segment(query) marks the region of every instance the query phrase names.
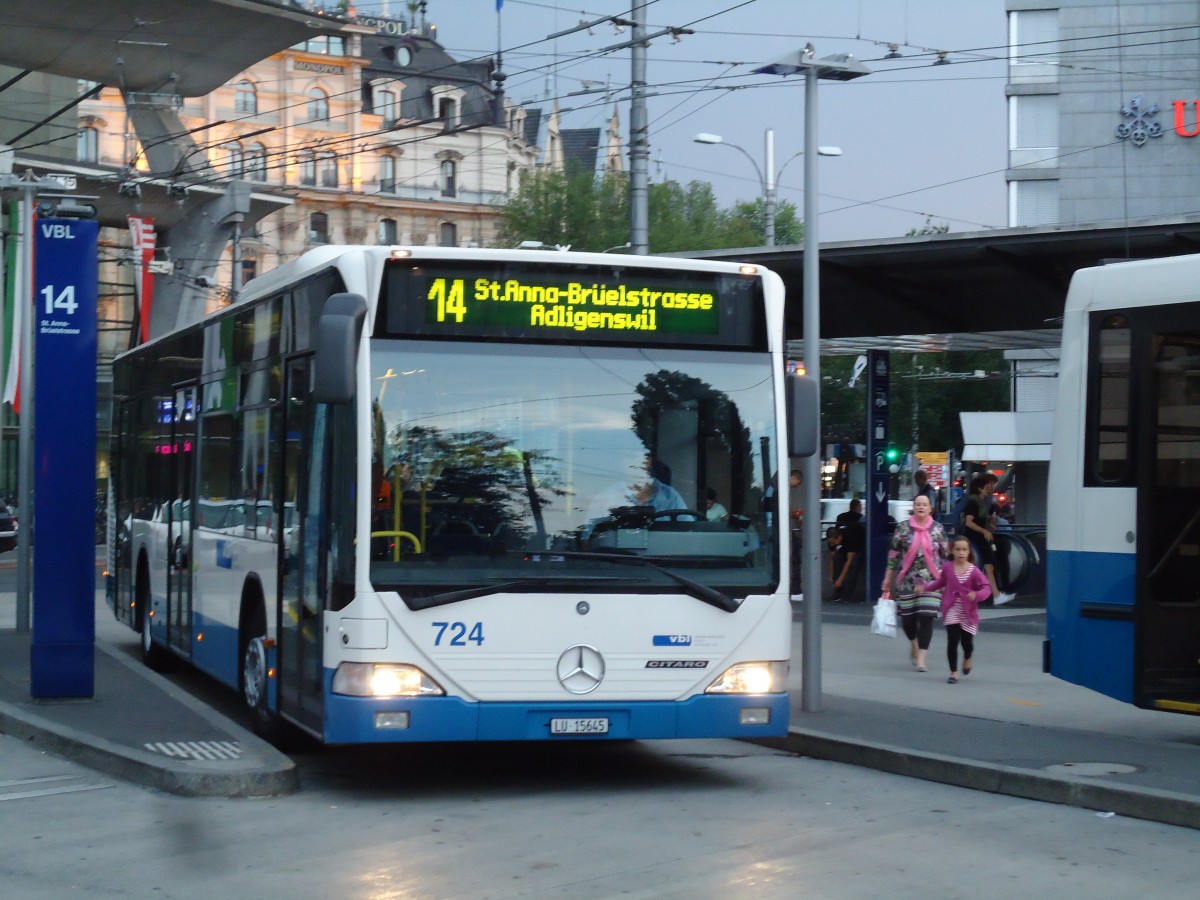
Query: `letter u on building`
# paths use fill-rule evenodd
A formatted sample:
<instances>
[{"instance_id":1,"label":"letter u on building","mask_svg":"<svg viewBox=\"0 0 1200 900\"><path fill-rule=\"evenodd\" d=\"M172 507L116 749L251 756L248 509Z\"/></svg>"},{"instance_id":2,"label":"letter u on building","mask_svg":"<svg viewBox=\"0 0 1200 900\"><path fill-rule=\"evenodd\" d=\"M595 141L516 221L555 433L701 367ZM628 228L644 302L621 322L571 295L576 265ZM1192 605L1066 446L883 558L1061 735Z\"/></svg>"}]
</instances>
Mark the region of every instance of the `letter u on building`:
<instances>
[{"instance_id":1,"label":"letter u on building","mask_svg":"<svg viewBox=\"0 0 1200 900\"><path fill-rule=\"evenodd\" d=\"M1185 128L1185 108L1189 101L1178 100L1173 101L1175 125L1174 126L1176 133L1183 137L1194 137L1200 134L1200 99L1190 101L1193 108L1193 126L1190 131Z\"/></svg>"}]
</instances>

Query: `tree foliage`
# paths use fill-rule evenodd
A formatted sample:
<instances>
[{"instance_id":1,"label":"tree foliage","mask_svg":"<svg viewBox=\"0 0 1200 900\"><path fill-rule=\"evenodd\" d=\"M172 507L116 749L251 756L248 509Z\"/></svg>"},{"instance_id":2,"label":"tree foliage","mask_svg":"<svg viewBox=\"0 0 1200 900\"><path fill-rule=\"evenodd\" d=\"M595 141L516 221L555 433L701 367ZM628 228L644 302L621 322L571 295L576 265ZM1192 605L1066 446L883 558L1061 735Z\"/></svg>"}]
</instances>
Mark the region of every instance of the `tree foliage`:
<instances>
[{"instance_id":1,"label":"tree foliage","mask_svg":"<svg viewBox=\"0 0 1200 900\"><path fill-rule=\"evenodd\" d=\"M804 227L794 204L788 201L777 201L775 213L775 245L799 244L803 241ZM746 227L755 237L754 245L760 244L765 240L766 204L764 198L758 198L753 201L739 201L734 204L733 215L744 222Z\"/></svg>"},{"instance_id":2,"label":"tree foliage","mask_svg":"<svg viewBox=\"0 0 1200 900\"><path fill-rule=\"evenodd\" d=\"M904 236L944 234L948 232L950 227L948 223L933 224L932 218L927 216L924 224L921 228L909 230Z\"/></svg>"},{"instance_id":3,"label":"tree foliage","mask_svg":"<svg viewBox=\"0 0 1200 900\"><path fill-rule=\"evenodd\" d=\"M548 245L568 245L577 250L603 251L628 241L628 206L625 180L614 175L595 177L589 172L572 171L568 173L540 169L523 175L519 188L504 206L499 241L500 246L515 247L523 241L539 241Z\"/></svg>"},{"instance_id":4,"label":"tree foliage","mask_svg":"<svg viewBox=\"0 0 1200 900\"><path fill-rule=\"evenodd\" d=\"M556 458L542 450L521 451L507 436L484 430L454 432L434 427L415 426L402 433L398 428L391 436L382 456L390 459L406 473L413 483L424 488L430 510L430 530L455 520L469 522L484 534L497 534L502 526L519 536L528 537L531 517L536 521L539 512L565 496Z\"/></svg>"},{"instance_id":5,"label":"tree foliage","mask_svg":"<svg viewBox=\"0 0 1200 900\"><path fill-rule=\"evenodd\" d=\"M1010 380L1000 351L918 353L890 353L889 441L906 450L915 442L922 451L960 450L963 445L959 412L1004 411L1010 409L1009 388ZM853 387L848 386L855 359L852 355L822 358L822 441L829 443L866 443L866 375L861 376Z\"/></svg>"},{"instance_id":6,"label":"tree foliage","mask_svg":"<svg viewBox=\"0 0 1200 900\"><path fill-rule=\"evenodd\" d=\"M581 250L602 251L624 245L629 239L629 195L627 175L594 175L586 171L560 172L541 169L523 175L519 188L504 206L498 244L512 247L529 240ZM648 243L651 254L758 246L764 244L765 202L739 202L731 209L721 209L709 184L695 180L686 185L670 180L648 186ZM776 243L798 243L804 231L793 203L779 203L776 213Z\"/></svg>"}]
</instances>

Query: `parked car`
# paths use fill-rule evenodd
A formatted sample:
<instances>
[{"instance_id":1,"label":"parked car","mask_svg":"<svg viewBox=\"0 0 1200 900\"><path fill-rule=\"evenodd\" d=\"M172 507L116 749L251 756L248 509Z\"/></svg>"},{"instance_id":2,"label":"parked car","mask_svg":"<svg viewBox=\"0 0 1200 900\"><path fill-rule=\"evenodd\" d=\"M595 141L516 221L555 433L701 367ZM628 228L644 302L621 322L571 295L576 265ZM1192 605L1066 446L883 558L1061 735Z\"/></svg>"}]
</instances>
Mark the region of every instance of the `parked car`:
<instances>
[{"instance_id":1,"label":"parked car","mask_svg":"<svg viewBox=\"0 0 1200 900\"><path fill-rule=\"evenodd\" d=\"M0 500L0 552L5 552L15 549L17 542L17 532L18 526L16 513L4 502Z\"/></svg>"}]
</instances>

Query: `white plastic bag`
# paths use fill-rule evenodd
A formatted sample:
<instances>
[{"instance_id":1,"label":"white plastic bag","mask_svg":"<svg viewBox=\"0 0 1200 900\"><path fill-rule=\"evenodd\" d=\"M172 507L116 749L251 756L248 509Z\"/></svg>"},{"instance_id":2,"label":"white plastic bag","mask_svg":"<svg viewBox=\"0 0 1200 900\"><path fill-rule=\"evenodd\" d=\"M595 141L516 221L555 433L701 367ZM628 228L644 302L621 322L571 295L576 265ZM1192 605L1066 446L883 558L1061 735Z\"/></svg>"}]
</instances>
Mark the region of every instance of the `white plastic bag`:
<instances>
[{"instance_id":1,"label":"white plastic bag","mask_svg":"<svg viewBox=\"0 0 1200 900\"><path fill-rule=\"evenodd\" d=\"M896 634L896 609L894 599L880 597L874 607L874 612L871 624L871 633L894 638Z\"/></svg>"}]
</instances>

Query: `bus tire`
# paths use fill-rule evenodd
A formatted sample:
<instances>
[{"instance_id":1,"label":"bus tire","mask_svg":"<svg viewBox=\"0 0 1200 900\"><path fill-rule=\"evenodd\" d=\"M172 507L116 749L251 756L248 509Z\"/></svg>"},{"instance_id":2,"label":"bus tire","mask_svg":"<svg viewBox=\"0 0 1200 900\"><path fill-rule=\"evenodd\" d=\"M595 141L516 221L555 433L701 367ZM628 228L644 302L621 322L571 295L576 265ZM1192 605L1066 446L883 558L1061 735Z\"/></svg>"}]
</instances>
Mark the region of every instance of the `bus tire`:
<instances>
[{"instance_id":1,"label":"bus tire","mask_svg":"<svg viewBox=\"0 0 1200 900\"><path fill-rule=\"evenodd\" d=\"M247 596L243 598L239 636L239 685L243 699L250 714L252 729L255 734L274 744L283 738L282 722L269 705L269 658L266 643L266 620L264 604L257 591L248 589Z\"/></svg>"},{"instance_id":2,"label":"bus tire","mask_svg":"<svg viewBox=\"0 0 1200 900\"><path fill-rule=\"evenodd\" d=\"M136 605L137 627L140 634L141 657L144 664L155 671L162 672L170 670L175 660L173 656L167 649L153 642L151 630L151 597L149 567L144 554L139 557L135 599Z\"/></svg>"}]
</instances>

